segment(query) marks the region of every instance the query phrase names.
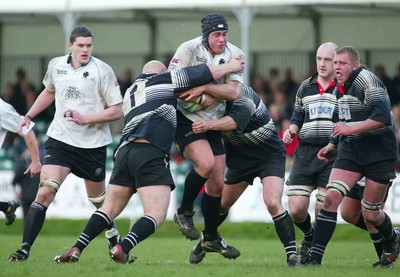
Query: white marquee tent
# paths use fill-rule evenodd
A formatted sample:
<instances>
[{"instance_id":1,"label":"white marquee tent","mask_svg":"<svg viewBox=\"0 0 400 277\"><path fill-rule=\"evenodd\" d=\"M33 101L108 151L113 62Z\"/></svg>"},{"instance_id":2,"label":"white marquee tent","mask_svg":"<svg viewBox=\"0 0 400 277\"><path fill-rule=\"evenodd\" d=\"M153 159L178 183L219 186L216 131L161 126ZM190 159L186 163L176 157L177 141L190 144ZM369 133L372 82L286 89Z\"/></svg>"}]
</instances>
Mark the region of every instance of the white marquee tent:
<instances>
[{"instance_id":1,"label":"white marquee tent","mask_svg":"<svg viewBox=\"0 0 400 277\"><path fill-rule=\"evenodd\" d=\"M63 26L66 40L70 32L80 19L86 19L94 21L144 21L153 26L156 21L171 18L197 18L199 13L203 14L214 11L228 13L228 16L236 16L241 27L241 47L247 56L249 49L249 28L254 17L307 17L312 20L314 28L314 43L317 47L320 43L320 37L319 22L322 16L337 15L359 16L364 15L386 15L397 16L400 12L400 0L394 0L228 0L224 1L206 0L199 1L183 0L149 0L145 1L133 0L120 0L116 1L104 0L37 0L33 1L3 0L0 3L0 24L15 23L25 23L50 20L59 20ZM249 72L245 72L246 80ZM155 30L152 35L157 35Z\"/></svg>"}]
</instances>

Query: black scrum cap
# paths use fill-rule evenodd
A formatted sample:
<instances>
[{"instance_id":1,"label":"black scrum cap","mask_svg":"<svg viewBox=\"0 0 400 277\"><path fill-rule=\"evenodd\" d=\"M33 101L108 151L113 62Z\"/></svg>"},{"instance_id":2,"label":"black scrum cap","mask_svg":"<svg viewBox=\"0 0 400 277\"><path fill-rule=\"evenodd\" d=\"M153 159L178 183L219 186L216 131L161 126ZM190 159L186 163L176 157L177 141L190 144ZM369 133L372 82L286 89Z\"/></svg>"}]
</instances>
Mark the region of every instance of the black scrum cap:
<instances>
[{"instance_id":1,"label":"black scrum cap","mask_svg":"<svg viewBox=\"0 0 400 277\"><path fill-rule=\"evenodd\" d=\"M228 30L228 24L224 16L220 14L216 13L212 13L205 16L201 21L202 25L201 26L202 30L203 40L204 43L208 43L208 35L212 32L222 30Z\"/></svg>"}]
</instances>

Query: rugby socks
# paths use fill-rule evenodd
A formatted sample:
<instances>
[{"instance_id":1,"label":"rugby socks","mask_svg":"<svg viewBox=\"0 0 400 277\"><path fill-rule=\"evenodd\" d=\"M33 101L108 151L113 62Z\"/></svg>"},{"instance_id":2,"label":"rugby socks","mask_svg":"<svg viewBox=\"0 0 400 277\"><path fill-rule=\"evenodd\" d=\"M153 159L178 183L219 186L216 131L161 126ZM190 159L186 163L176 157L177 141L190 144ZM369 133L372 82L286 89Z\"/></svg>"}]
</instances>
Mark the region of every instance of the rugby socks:
<instances>
[{"instance_id":1,"label":"rugby socks","mask_svg":"<svg viewBox=\"0 0 400 277\"><path fill-rule=\"evenodd\" d=\"M193 209L193 204L197 196L206 182L208 178L204 178L197 173L193 168L192 170L187 176L185 180L184 190L183 193L182 198L181 205L178 209L178 214L182 214L186 211L192 211Z\"/></svg>"},{"instance_id":2,"label":"rugby socks","mask_svg":"<svg viewBox=\"0 0 400 277\"><path fill-rule=\"evenodd\" d=\"M311 223L311 219L310 214L307 214L307 216L306 220L300 223L298 223L294 222L295 225L303 232L305 241L310 242L313 240L314 230L314 229Z\"/></svg>"},{"instance_id":3,"label":"rugby socks","mask_svg":"<svg viewBox=\"0 0 400 277\"><path fill-rule=\"evenodd\" d=\"M381 233L370 233L370 237L373 244L376 252L378 256L378 260L381 257L383 249L383 243L384 239ZM368 231L364 218L362 214L360 214L358 222L354 225L362 229Z\"/></svg>"},{"instance_id":4,"label":"rugby socks","mask_svg":"<svg viewBox=\"0 0 400 277\"><path fill-rule=\"evenodd\" d=\"M202 199L201 206L201 210L204 217L204 229L203 233L205 241L210 241L214 240L218 238L218 232L217 230L220 222L219 213L221 206L221 197L214 197L210 196L205 192Z\"/></svg>"},{"instance_id":5,"label":"rugby socks","mask_svg":"<svg viewBox=\"0 0 400 277\"><path fill-rule=\"evenodd\" d=\"M90 242L108 227L111 223L111 221L107 214L99 210L96 210L92 215L89 220L85 228L81 234L77 241L73 247L76 247L81 250L81 252L87 247Z\"/></svg>"},{"instance_id":6,"label":"rugby socks","mask_svg":"<svg viewBox=\"0 0 400 277\"><path fill-rule=\"evenodd\" d=\"M219 226L224 222L227 217L229 212L228 211L224 213L219 213L219 221L218 226Z\"/></svg>"},{"instance_id":7,"label":"rugby socks","mask_svg":"<svg viewBox=\"0 0 400 277\"><path fill-rule=\"evenodd\" d=\"M33 202L31 205L27 215L24 227L22 249L25 252L29 253L30 249L38 235L44 223L47 209L48 208L37 202Z\"/></svg>"},{"instance_id":8,"label":"rugby socks","mask_svg":"<svg viewBox=\"0 0 400 277\"><path fill-rule=\"evenodd\" d=\"M124 253L129 253L130 250L142 241L144 240L154 233L157 229L157 223L155 219L147 215L146 215L142 217L132 226L132 227L130 231L124 239L121 244L122 249Z\"/></svg>"},{"instance_id":9,"label":"rugby socks","mask_svg":"<svg viewBox=\"0 0 400 277\"><path fill-rule=\"evenodd\" d=\"M384 239L384 243L383 248L388 247L396 240L397 236L394 230L393 229L392 223L390 218L385 212L385 218L383 222L378 226L375 226L376 229L380 232Z\"/></svg>"},{"instance_id":10,"label":"rugby socks","mask_svg":"<svg viewBox=\"0 0 400 277\"><path fill-rule=\"evenodd\" d=\"M316 221L315 228L313 243L310 251L311 259L321 264L324 253L327 245L333 235L337 222L337 212L331 212L321 209Z\"/></svg>"},{"instance_id":11,"label":"rugby socks","mask_svg":"<svg viewBox=\"0 0 400 277\"><path fill-rule=\"evenodd\" d=\"M9 206L8 202L0 202L0 211L5 212L3 213L7 212L8 208L9 210Z\"/></svg>"},{"instance_id":12,"label":"rugby socks","mask_svg":"<svg viewBox=\"0 0 400 277\"><path fill-rule=\"evenodd\" d=\"M280 215L273 217L274 224L276 232L280 240L284 246L287 257L288 260L291 254L296 254L296 247L295 232L293 223L291 218L288 212L286 211Z\"/></svg>"},{"instance_id":13,"label":"rugby socks","mask_svg":"<svg viewBox=\"0 0 400 277\"><path fill-rule=\"evenodd\" d=\"M368 229L365 222L364 218L362 214L360 214L358 221L355 225L355 226L360 228L364 230L368 230Z\"/></svg>"},{"instance_id":14,"label":"rugby socks","mask_svg":"<svg viewBox=\"0 0 400 277\"><path fill-rule=\"evenodd\" d=\"M384 239L382 235L383 234L377 233L373 233L375 234L370 233L370 236L375 249L379 260L381 256L383 251L383 243Z\"/></svg>"}]
</instances>

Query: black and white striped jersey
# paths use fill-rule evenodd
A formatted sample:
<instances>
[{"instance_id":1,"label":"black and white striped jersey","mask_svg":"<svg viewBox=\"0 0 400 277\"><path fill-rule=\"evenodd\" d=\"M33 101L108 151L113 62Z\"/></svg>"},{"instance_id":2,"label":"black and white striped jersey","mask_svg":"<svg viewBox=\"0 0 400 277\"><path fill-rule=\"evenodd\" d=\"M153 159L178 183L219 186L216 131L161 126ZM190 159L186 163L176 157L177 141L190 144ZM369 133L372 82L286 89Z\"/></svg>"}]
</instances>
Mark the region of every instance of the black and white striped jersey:
<instances>
[{"instance_id":1,"label":"black and white striped jersey","mask_svg":"<svg viewBox=\"0 0 400 277\"><path fill-rule=\"evenodd\" d=\"M211 72L206 64L202 64L196 66L183 68L150 75L143 74L138 77L127 91L125 95L123 103L124 121L124 125L120 146L137 138L144 138L156 147L169 154L171 146L174 140L176 128L176 117L177 93L182 92L190 88L206 84L213 81Z\"/></svg>"},{"instance_id":2,"label":"black and white striped jersey","mask_svg":"<svg viewBox=\"0 0 400 277\"><path fill-rule=\"evenodd\" d=\"M397 143L394 131L390 102L386 88L381 80L369 70L361 67L352 73L348 82L344 86L338 85L336 91L338 97L339 113L339 120L349 125L354 125L369 119L384 123L384 127L361 133L356 133L349 136L341 136L339 140L338 155L340 154L342 144L346 143L355 153L353 158L363 163L370 163L383 160L393 159L397 159Z\"/></svg>"},{"instance_id":3,"label":"black and white striped jersey","mask_svg":"<svg viewBox=\"0 0 400 277\"><path fill-rule=\"evenodd\" d=\"M324 91L320 88L317 82L317 73L303 82L297 91L294 109L290 122L298 126L299 130L298 137L300 144L304 144L319 145L323 146L328 144L333 126L338 120L338 108L336 96L333 94L336 83L334 82Z\"/></svg>"},{"instance_id":4,"label":"black and white striped jersey","mask_svg":"<svg viewBox=\"0 0 400 277\"><path fill-rule=\"evenodd\" d=\"M226 161L228 169L239 169L248 168L259 165L273 155L280 155L285 156L285 152L283 143L279 136L275 125L269 114L269 112L257 93L249 86L243 85L241 94L239 98L232 102L227 102L227 115L231 117L238 125L238 130L223 132L223 136L227 153Z\"/></svg>"}]
</instances>

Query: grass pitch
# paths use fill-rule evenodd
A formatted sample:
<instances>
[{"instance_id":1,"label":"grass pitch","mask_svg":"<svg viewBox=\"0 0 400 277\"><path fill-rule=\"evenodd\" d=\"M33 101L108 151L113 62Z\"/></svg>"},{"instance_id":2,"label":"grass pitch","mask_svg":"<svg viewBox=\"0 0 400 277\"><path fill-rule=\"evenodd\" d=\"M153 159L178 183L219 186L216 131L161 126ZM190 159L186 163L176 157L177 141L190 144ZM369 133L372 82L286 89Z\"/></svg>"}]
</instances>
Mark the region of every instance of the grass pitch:
<instances>
[{"instance_id":1,"label":"grass pitch","mask_svg":"<svg viewBox=\"0 0 400 277\"><path fill-rule=\"evenodd\" d=\"M43 230L37 239L31 251L31 256L27 261L14 263L8 262L8 256L20 246L21 238L22 223L18 222L10 227L0 227L0 276L94 276L98 277L105 276L175 276L179 277L238 276L317 276L321 277L332 276L400 276L400 262L392 269L372 269L371 264L378 260L367 233L348 225L338 225L336 232L326 251L322 266L309 268L287 268L283 247L276 236L273 225L260 223L226 224L221 228L221 232L228 243L240 249L242 255L235 260L229 260L216 253L207 253L205 258L200 264L192 265L188 262L189 253L196 242L186 240L179 232L174 224L170 222L160 228L157 233L133 249L131 253L138 257L134 264L122 265L111 262L108 256L107 242L103 234L96 238L82 254L79 262L72 264L54 264L52 260L54 256L62 252L64 248L72 246L85 225L85 221L50 221L46 222ZM121 233L125 234L129 227L129 222L117 222ZM302 237L298 235L298 242Z\"/></svg>"}]
</instances>

